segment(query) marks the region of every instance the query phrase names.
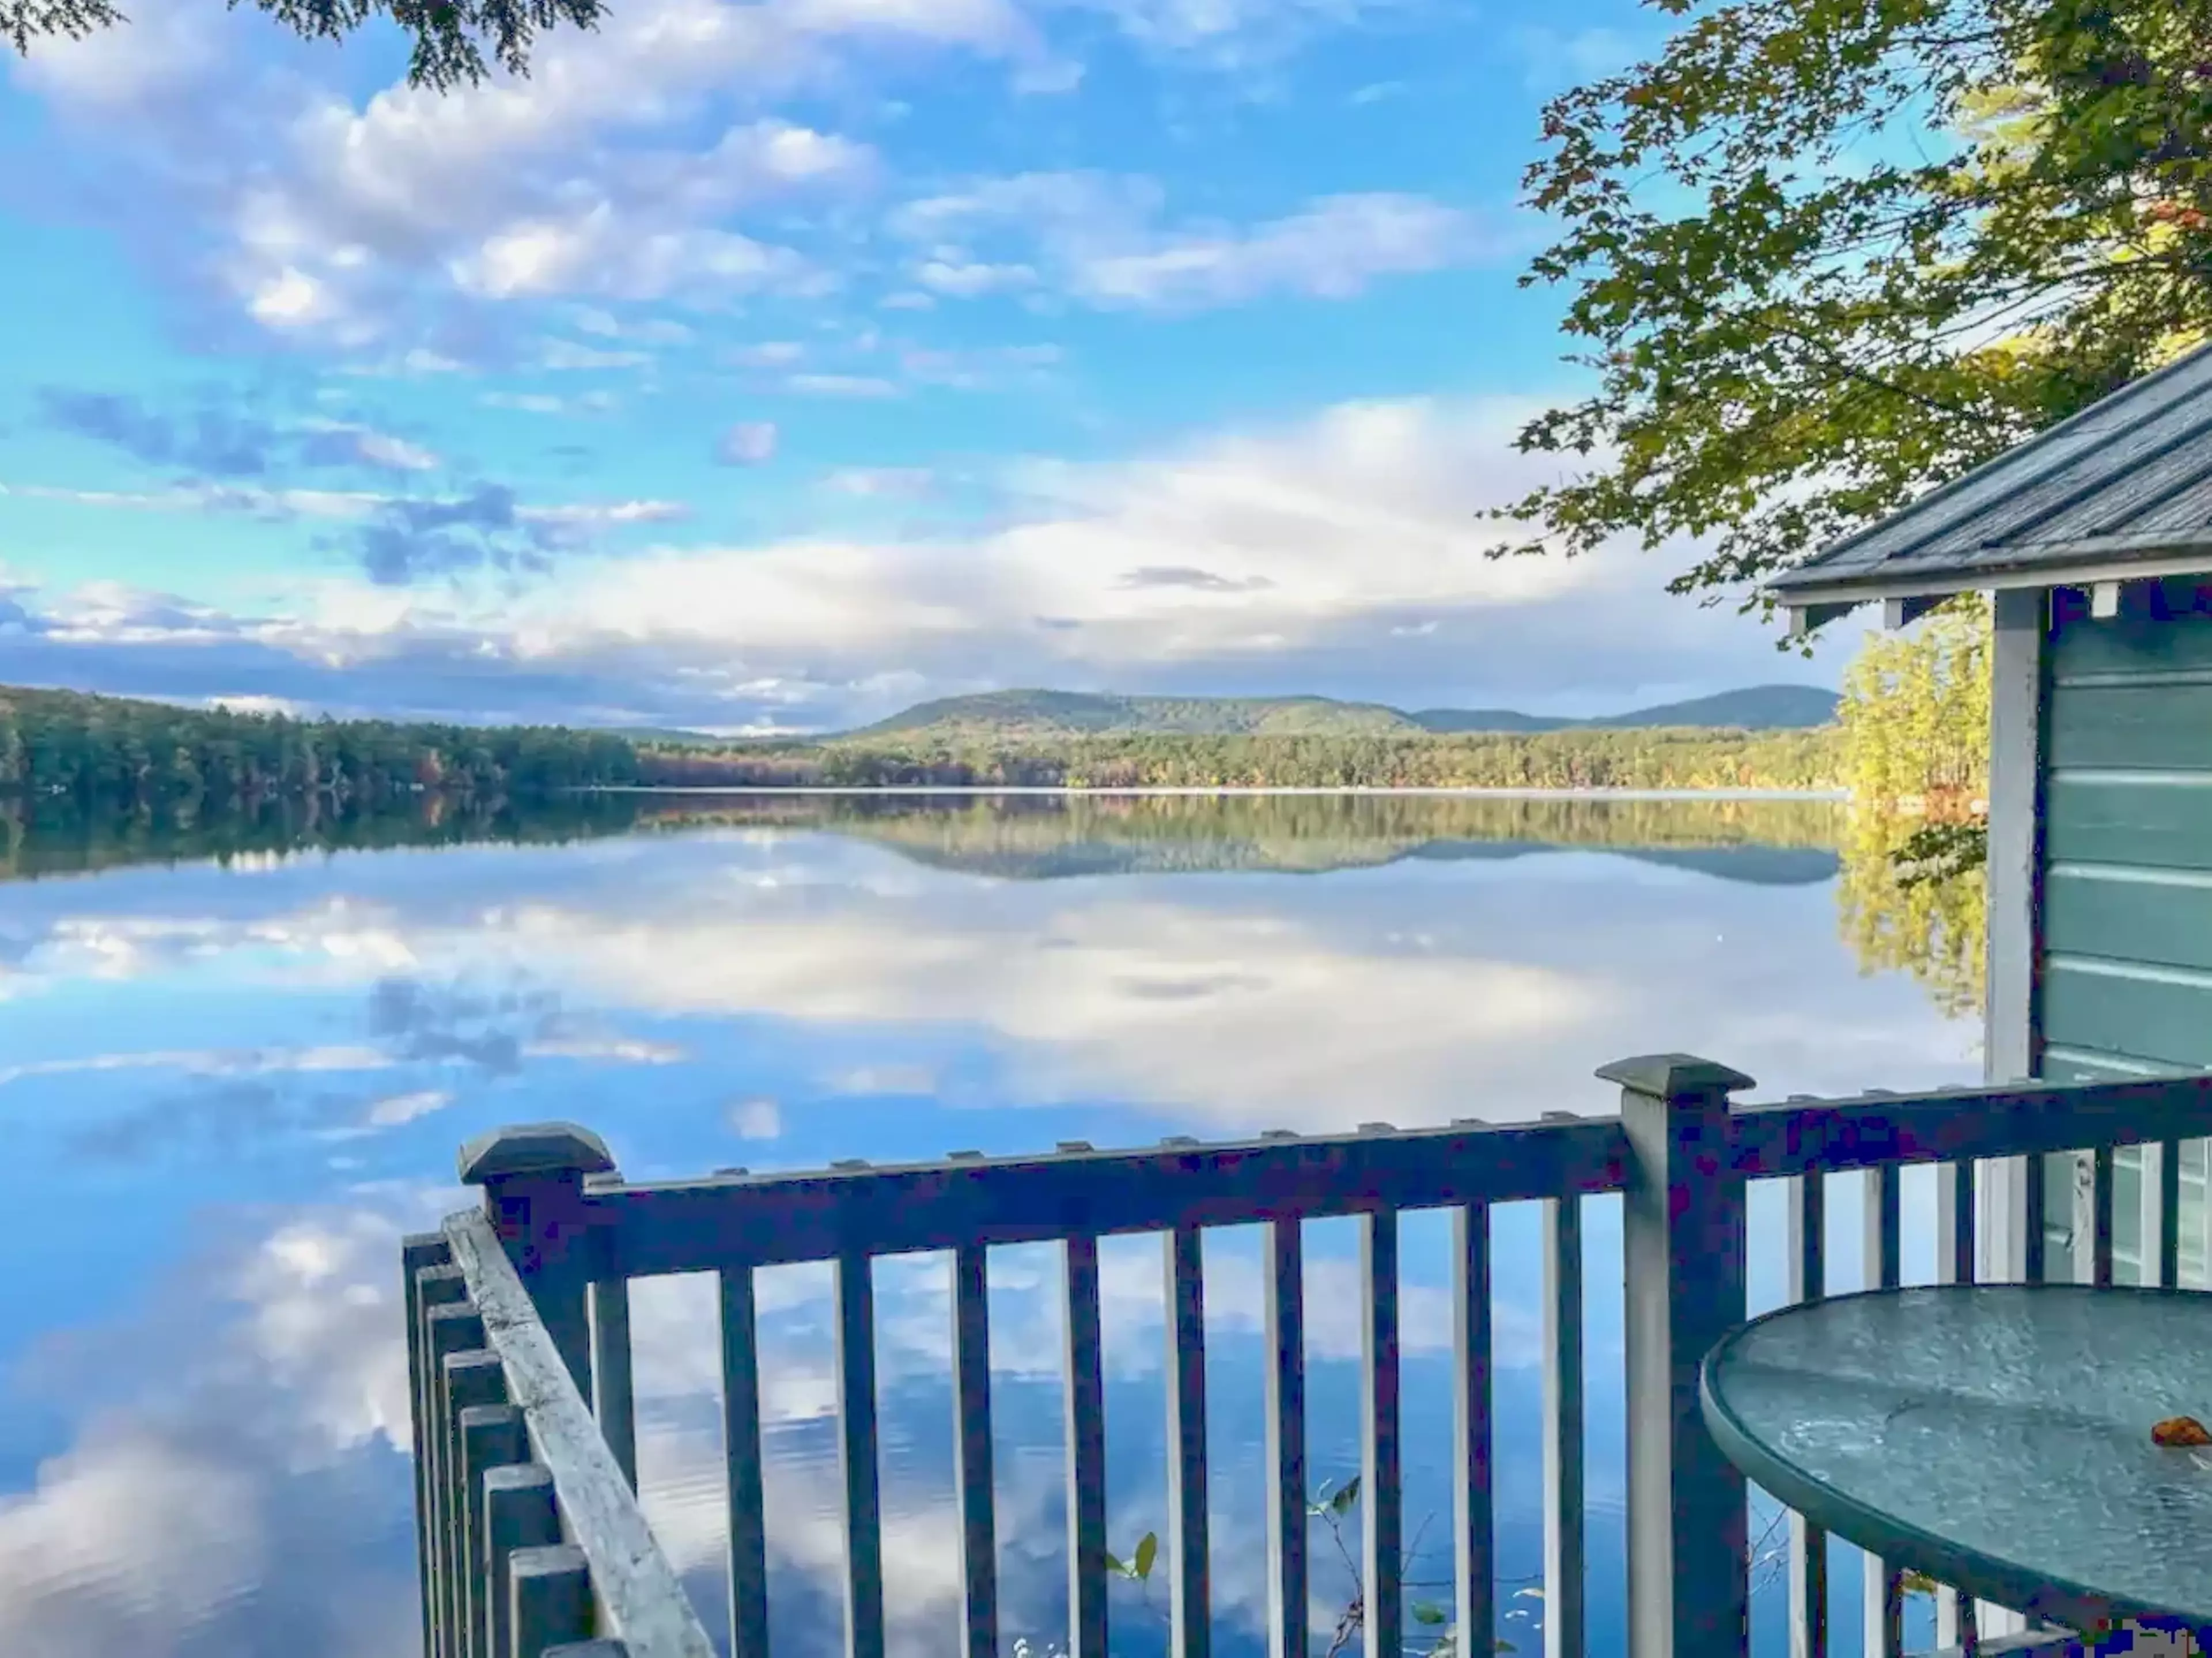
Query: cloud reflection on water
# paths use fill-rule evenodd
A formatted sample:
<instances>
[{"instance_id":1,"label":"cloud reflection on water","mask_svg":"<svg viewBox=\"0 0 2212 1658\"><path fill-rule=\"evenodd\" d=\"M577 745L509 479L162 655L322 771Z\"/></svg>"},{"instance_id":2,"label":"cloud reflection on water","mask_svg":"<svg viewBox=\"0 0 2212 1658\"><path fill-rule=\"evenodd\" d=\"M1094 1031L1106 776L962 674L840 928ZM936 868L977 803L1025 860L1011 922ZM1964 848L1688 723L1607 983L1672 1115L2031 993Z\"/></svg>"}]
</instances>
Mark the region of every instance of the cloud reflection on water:
<instances>
[{"instance_id":1,"label":"cloud reflection on water","mask_svg":"<svg viewBox=\"0 0 2212 1658\"><path fill-rule=\"evenodd\" d=\"M860 837L752 828L538 847L289 861L236 876L205 865L9 885L0 1118L21 1146L0 1195L51 1248L16 1270L1 1357L0 1627L9 1658L193 1658L204 1652L401 1658L415 1641L404 1355L394 1317L396 1239L460 1200L445 1184L457 1141L495 1122L567 1114L602 1127L633 1175L933 1155L956 1144L1024 1151L1076 1133L1109 1145L1158 1138L1608 1108L1592 1067L1626 1051L1692 1048L1753 1071L1772 1093L1958 1080L1973 1046L1898 978L1861 979L1838 942L1825 883L1728 879L1725 849L1694 866L1585 853L1405 859L1314 878L1233 870L1009 879ZM938 1259L879 1267L887 1568L901 1651L951 1650L948 1293ZM838 1546L832 1354L823 1275L793 1268L762 1279L777 1630L806 1649L835 1640ZM994 1256L993 1333L1009 1637L1059 1628L1058 1315L1050 1250ZM708 1576L720 1551L720 1448L711 1304L696 1283L640 1286L641 1455L653 1521L683 1564ZM1233 1231L1208 1239L1219 1600L1225 1637L1259 1627L1257 1254ZM1157 1247L1134 1241L1104 1260L1117 1540L1158 1521L1160 1278ZM1534 1514L1533 1228L1500 1215L1501 1467L1510 1552ZM1351 1455L1357 1299L1346 1239L1309 1246L1316 1473ZM1437 1249L1409 1219L1404 1313L1409 1435L1440 1433L1446 1316ZM1605 1439L1619 1285L1604 1284L1605 1222L1592 1221L1593 1496L1604 1571L1619 1462Z\"/></svg>"}]
</instances>

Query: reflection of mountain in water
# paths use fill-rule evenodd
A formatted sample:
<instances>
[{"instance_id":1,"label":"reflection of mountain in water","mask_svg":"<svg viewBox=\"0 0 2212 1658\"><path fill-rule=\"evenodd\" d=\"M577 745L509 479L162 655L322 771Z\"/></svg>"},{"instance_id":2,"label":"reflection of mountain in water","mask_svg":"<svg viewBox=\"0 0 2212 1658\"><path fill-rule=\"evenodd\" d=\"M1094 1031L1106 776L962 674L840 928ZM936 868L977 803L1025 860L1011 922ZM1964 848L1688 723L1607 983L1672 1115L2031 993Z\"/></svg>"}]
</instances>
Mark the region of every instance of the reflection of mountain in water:
<instances>
[{"instance_id":1,"label":"reflection of mountain in water","mask_svg":"<svg viewBox=\"0 0 2212 1658\"><path fill-rule=\"evenodd\" d=\"M695 806L678 802L646 819L674 825L769 823L839 833L879 845L927 866L993 878L1025 880L1186 872L1324 873L1417 859L1434 861L1510 859L1575 849L1611 852L1728 879L1772 884L1815 884L1835 877L1838 809L1826 802L1329 796L1267 797L879 798L849 797L755 798Z\"/></svg>"},{"instance_id":2,"label":"reflection of mountain in water","mask_svg":"<svg viewBox=\"0 0 2212 1658\"><path fill-rule=\"evenodd\" d=\"M279 799L221 813L71 811L54 801L0 820L0 875L21 878L148 864L477 842L533 843L721 827L832 833L879 846L928 867L992 878L1028 880L1184 872L1323 873L1401 862L1512 859L1571 850L1608 852L1735 881L1781 884L1818 883L1835 876L1841 813L1829 802L1358 796L1228 797L762 796L617 796L457 805L426 796L402 810L330 814Z\"/></svg>"},{"instance_id":3,"label":"reflection of mountain in water","mask_svg":"<svg viewBox=\"0 0 2212 1658\"><path fill-rule=\"evenodd\" d=\"M1656 848L1614 846L1601 849L1644 861L1728 880L1765 885L1814 885L1836 878L1840 866L1839 854L1831 850L1753 845L1703 848ZM1534 853L1588 849L1573 843L1507 842L1486 844L1453 841L1431 843L1410 850L1407 858L1445 861L1472 859L1517 857Z\"/></svg>"}]
</instances>

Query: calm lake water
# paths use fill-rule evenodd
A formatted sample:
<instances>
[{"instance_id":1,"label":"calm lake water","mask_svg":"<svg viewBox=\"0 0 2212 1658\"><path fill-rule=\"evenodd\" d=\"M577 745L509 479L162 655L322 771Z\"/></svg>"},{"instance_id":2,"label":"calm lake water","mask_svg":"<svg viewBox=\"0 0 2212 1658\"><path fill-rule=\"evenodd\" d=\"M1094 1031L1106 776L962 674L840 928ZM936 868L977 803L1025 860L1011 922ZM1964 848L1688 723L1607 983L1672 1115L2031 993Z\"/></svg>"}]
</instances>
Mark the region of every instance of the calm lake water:
<instances>
[{"instance_id":1,"label":"calm lake water","mask_svg":"<svg viewBox=\"0 0 2212 1658\"><path fill-rule=\"evenodd\" d=\"M7 827L0 840L0 1121L9 1244L0 1333L0 1651L13 1658L412 1658L418 1644L397 1239L469 1201L452 1176L458 1143L501 1122L564 1116L598 1128L634 1178L874 1160L1156 1140L1612 1109L1595 1066L1655 1048L1694 1050L1752 1072L1765 1095L1937 1085L1977 1076L1978 1035L1904 971L1866 970L1840 927L1838 809L1821 804L1376 800L626 802L525 821ZM957 1636L946 1263L924 1257L878 1268L886 1579L896 1651L951 1655ZM827 1271L792 1267L761 1279L772 1621L779 1653L840 1650L838 1492ZM1006 1637L1043 1647L1063 1630L1059 1331L1049 1249L994 1254L993 1344ZM718 1621L721 1482L711 1297L697 1281L641 1284L635 1300L642 1484L658 1533ZM1229 1655L1256 1651L1264 1620L1257 1238L1234 1230L1208 1236L1206 1276L1217 1639ZM1536 1219L1524 1205L1496 1214L1502 1637L1539 1647L1539 1521ZM1124 1239L1103 1252L1112 1541L1125 1549L1163 1516L1160 1248ZM1428 1447L1449 1432L1443 1224L1416 1215L1403 1230L1408 1537L1434 1513L1410 1574L1449 1601L1448 1491ZM1590 1651L1619 1651L1622 1564L1618 1199L1589 1212ZM1308 1230L1311 1452L1316 1482L1356 1473L1358 1326L1349 1222ZM1114 1588L1117 1647L1159 1652L1164 1621L1134 1586ZM1315 1627L1326 1637L1352 1583L1317 1527ZM1927 1277L1924 1194L1907 1178L1909 1277ZM1835 1257L1850 1277L1856 1216L1839 1180ZM1754 1303L1778 1300L1778 1251L1753 1249ZM1838 1633L1856 1625L1856 1578L1838 1555ZM1760 1649L1779 1651L1772 1589L1760 1593Z\"/></svg>"}]
</instances>

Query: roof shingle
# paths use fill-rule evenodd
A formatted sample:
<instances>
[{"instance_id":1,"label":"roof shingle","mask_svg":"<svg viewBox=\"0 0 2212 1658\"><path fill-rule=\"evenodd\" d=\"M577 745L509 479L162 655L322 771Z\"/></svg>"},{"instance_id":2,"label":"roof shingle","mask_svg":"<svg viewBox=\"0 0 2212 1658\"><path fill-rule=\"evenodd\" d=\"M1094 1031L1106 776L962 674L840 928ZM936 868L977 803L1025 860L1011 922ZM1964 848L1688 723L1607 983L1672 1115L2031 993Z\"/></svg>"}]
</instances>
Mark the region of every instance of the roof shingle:
<instances>
[{"instance_id":1,"label":"roof shingle","mask_svg":"<svg viewBox=\"0 0 2212 1658\"><path fill-rule=\"evenodd\" d=\"M1948 592L1994 585L2063 585L2089 570L2137 562L2167 574L2191 561L2212 571L2212 344L2142 379L1816 556L1769 584L1778 598L1797 606Z\"/></svg>"}]
</instances>

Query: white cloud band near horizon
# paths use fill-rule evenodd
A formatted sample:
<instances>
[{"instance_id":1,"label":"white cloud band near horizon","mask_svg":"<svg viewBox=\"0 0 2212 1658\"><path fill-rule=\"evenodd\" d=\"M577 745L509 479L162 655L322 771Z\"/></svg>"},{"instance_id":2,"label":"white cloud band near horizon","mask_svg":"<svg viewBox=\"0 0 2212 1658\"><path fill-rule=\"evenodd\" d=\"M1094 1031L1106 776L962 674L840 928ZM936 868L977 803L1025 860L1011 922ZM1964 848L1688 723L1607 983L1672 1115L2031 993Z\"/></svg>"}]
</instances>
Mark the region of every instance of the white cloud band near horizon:
<instances>
[{"instance_id":1,"label":"white cloud band near horizon","mask_svg":"<svg viewBox=\"0 0 2212 1658\"><path fill-rule=\"evenodd\" d=\"M588 550L555 554L543 574L464 568L407 586L346 574L276 582L250 608L94 582L58 593L13 589L18 623L0 628L0 678L34 677L193 697L276 697L295 706L611 723L832 726L886 714L921 696L1010 685L1342 694L1419 704L1449 696L1547 706L1568 696L1612 706L1748 683L1821 677L1775 652L1776 634L1756 620L1662 594L1666 563L1626 550L1577 558L1491 556L1509 530L1484 515L1547 474L1550 462L1515 452L1510 438L1536 404L1495 398L1354 401L1255 432L1214 434L1116 462L1014 461L992 478L998 513L965 531L830 534L732 546L672 538L687 504L649 500L509 505L512 519L541 531L627 530L659 537L635 551ZM82 497L85 508L240 511L242 499L337 521L372 515L396 499L363 492L260 492L226 489ZM830 473L823 511L879 511L926 481L910 471ZM765 434L751 434L749 454L773 453Z\"/></svg>"}]
</instances>

